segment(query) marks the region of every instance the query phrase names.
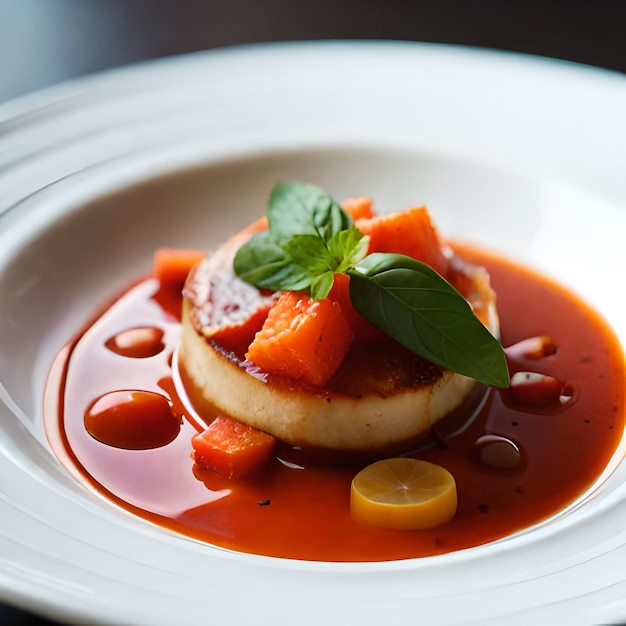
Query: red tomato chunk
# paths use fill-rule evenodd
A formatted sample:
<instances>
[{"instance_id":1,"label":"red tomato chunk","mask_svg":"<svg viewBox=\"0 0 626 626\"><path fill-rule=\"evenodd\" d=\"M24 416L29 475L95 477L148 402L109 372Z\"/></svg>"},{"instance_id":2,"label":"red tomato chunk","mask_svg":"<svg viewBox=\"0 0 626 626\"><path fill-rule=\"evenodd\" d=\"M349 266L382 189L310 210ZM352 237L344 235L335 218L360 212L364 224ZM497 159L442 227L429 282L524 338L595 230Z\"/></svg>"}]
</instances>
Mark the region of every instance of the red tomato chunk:
<instances>
[{"instance_id":1,"label":"red tomato chunk","mask_svg":"<svg viewBox=\"0 0 626 626\"><path fill-rule=\"evenodd\" d=\"M196 463L214 471L226 478L241 478L254 469L258 469L269 461L275 444L274 437L266 433L228 417L219 416L202 432L193 437L192 444L194 451L194 459Z\"/></svg>"}]
</instances>

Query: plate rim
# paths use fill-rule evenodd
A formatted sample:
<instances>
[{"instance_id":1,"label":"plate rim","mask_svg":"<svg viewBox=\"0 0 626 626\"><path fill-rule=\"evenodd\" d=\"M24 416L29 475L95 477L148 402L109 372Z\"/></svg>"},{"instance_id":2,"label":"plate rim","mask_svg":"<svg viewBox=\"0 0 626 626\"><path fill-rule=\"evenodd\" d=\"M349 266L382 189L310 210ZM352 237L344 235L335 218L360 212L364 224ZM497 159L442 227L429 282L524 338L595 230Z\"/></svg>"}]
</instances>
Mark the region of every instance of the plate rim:
<instances>
[{"instance_id":1,"label":"plate rim","mask_svg":"<svg viewBox=\"0 0 626 626\"><path fill-rule=\"evenodd\" d=\"M58 87L51 87L31 95L0 105L0 131L3 123L13 115L11 111L26 105L28 116L47 107L71 102L73 94L82 94L95 86L105 89L107 84L114 84L119 77L124 77L125 80L141 74L145 71L158 75L162 68L173 67L171 63L184 65L188 62L195 64L211 63L211 59L221 55L257 54L258 50L266 50L269 46L275 54L278 49L307 51L311 55L320 46L329 49L341 50L370 49L390 46L397 50L411 50L410 54L442 54L450 58L465 54L467 47L436 44L418 44L411 42L321 42L292 43L274 44L252 44L225 50L211 51L140 64L70 81ZM586 75L596 77L599 73L613 83L616 74L610 70L601 70L568 62L506 52L469 48L473 60L497 57L499 62L519 62L526 67L550 66L549 72L558 65L557 74L563 69L566 73L573 69L572 77L581 70ZM26 602L41 601L41 606L36 608L42 612L55 613L61 618L69 617L65 610L50 599L35 595L24 597L20 597L20 590L15 590L16 595L9 594L8 600L32 609ZM98 617L86 611L80 618L96 619ZM410 569L410 565L405 561L397 569ZM374 565L372 569L385 569L390 566ZM0 212L0 228L4 216ZM0 502L4 494L0 491ZM622 607L616 607L621 610L626 610Z\"/></svg>"}]
</instances>

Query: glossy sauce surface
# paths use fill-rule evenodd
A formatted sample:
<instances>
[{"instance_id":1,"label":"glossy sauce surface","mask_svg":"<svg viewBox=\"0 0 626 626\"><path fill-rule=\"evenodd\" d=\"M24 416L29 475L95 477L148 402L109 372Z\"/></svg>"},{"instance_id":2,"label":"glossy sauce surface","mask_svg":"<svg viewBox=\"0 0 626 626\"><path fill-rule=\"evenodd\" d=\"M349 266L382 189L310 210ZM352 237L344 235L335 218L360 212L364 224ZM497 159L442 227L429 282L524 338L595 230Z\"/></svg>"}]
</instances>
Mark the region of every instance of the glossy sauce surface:
<instances>
[{"instance_id":1,"label":"glossy sauce surface","mask_svg":"<svg viewBox=\"0 0 626 626\"><path fill-rule=\"evenodd\" d=\"M372 527L352 520L349 509L350 483L361 466L335 467L315 466L297 451L277 447L277 456L261 474L241 481L230 481L192 464L191 437L201 429L177 395L172 379L172 356L178 340L178 294L161 292L152 278L137 284L58 356L49 379L44 408L49 441L60 459L86 482L126 510L169 529L226 548L263 555L324 561L368 561L401 559L439 554L479 545L510 535L556 514L592 486L615 451L624 431L624 358L616 337L598 316L557 285L519 266L466 247L461 255L488 268L497 294L502 334L515 384L507 391L489 390L471 417L440 422L428 443L412 455L447 468L456 479L459 505L453 521L429 531L402 531ZM109 429L105 443L92 435L94 427L122 391L125 416L136 414L153 430L148 441L129 439L128 431Z\"/></svg>"}]
</instances>

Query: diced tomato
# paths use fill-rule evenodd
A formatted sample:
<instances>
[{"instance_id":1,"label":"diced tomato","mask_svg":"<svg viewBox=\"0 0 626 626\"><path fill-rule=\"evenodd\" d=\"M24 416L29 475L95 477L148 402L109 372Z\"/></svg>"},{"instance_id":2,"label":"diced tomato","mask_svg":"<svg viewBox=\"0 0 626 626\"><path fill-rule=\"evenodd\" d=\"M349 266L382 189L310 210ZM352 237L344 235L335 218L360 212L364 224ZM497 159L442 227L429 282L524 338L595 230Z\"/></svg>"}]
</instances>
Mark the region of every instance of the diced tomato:
<instances>
[{"instance_id":1,"label":"diced tomato","mask_svg":"<svg viewBox=\"0 0 626 626\"><path fill-rule=\"evenodd\" d=\"M371 218L376 216L376 213L373 208L373 201L371 198L363 197L355 197L344 200L341 205L344 210L355 220L363 218Z\"/></svg>"},{"instance_id":2,"label":"diced tomato","mask_svg":"<svg viewBox=\"0 0 626 626\"><path fill-rule=\"evenodd\" d=\"M304 381L317 386L323 386L340 365L353 339L353 333L340 305L327 298L316 300L301 292L282 292L269 313L262 328L256 335L248 350L247 358L268 373L273 373Z\"/></svg>"},{"instance_id":3,"label":"diced tomato","mask_svg":"<svg viewBox=\"0 0 626 626\"><path fill-rule=\"evenodd\" d=\"M275 444L274 437L262 431L231 418L224 416L218 416L204 431L194 436L192 442L195 462L217 473L225 478L232 479L242 478L251 471L259 469L269 461Z\"/></svg>"},{"instance_id":4,"label":"diced tomato","mask_svg":"<svg viewBox=\"0 0 626 626\"><path fill-rule=\"evenodd\" d=\"M191 268L198 264L207 255L203 251L188 249L158 248L154 253L153 274L159 281L162 289L182 290L184 283Z\"/></svg>"},{"instance_id":5,"label":"diced tomato","mask_svg":"<svg viewBox=\"0 0 626 626\"><path fill-rule=\"evenodd\" d=\"M370 218L363 218L356 220L355 225L365 235L370 235L369 253L378 252L386 252L406 255L426 263L442 275L446 276L449 261L443 252L439 236L425 207L415 207L406 211Z\"/></svg>"}]
</instances>

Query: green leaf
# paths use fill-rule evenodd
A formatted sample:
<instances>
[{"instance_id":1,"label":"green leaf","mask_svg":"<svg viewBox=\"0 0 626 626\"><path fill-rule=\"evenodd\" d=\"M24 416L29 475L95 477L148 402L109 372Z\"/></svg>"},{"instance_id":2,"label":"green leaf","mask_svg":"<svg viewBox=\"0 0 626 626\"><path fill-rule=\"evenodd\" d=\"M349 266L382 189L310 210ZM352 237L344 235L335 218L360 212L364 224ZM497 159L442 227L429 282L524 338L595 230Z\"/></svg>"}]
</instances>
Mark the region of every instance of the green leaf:
<instances>
[{"instance_id":1,"label":"green leaf","mask_svg":"<svg viewBox=\"0 0 626 626\"><path fill-rule=\"evenodd\" d=\"M237 251L234 261L234 270L240 278L258 287L279 290L308 290L314 299L326 297L332 287L335 273L350 274L350 297L355 308L367 319L411 351L435 363L488 384L504 387L509 385L509 375L502 347L477 318L464 298L444 279L427 265L404 255L378 253L366 256L369 240L353 224L351 217L324 191L312 185L294 182L277 184L271 191L267 209L269 230L256 234Z\"/></svg>"},{"instance_id":2,"label":"green leaf","mask_svg":"<svg viewBox=\"0 0 626 626\"><path fill-rule=\"evenodd\" d=\"M296 182L284 182L276 184L271 191L267 208L267 213L270 230L275 241L280 244L289 240L292 236L305 234L316 235L327 241L336 233L351 227L353 223L351 218L334 199L321 189L313 185Z\"/></svg>"},{"instance_id":3,"label":"green leaf","mask_svg":"<svg viewBox=\"0 0 626 626\"><path fill-rule=\"evenodd\" d=\"M343 230L337 233L328 241L327 246L330 255L332 259L332 269L338 273L345 273L348 269L366 256L370 240L369 236L365 237L357 228L353 227Z\"/></svg>"},{"instance_id":4,"label":"green leaf","mask_svg":"<svg viewBox=\"0 0 626 626\"><path fill-rule=\"evenodd\" d=\"M426 264L404 255L379 253L373 253L349 269L351 302L359 313L405 347L428 360L489 385L508 387L509 375L504 353L500 344L474 314L469 304L457 290Z\"/></svg>"},{"instance_id":5,"label":"green leaf","mask_svg":"<svg viewBox=\"0 0 626 626\"><path fill-rule=\"evenodd\" d=\"M278 183L272 190L267 207L269 230L256 234L237 251L234 261L234 269L237 276L258 287L280 290L302 290L311 288L312 297L325 297L332 286L332 275L334 271L343 271L365 256L367 249L367 241L353 225L350 216L324 191L312 185L293 182Z\"/></svg>"},{"instance_id":6,"label":"green leaf","mask_svg":"<svg viewBox=\"0 0 626 626\"><path fill-rule=\"evenodd\" d=\"M293 262L306 269L313 277L332 269L332 259L328 250L323 240L318 235L293 235L290 240L283 244L283 249Z\"/></svg>"},{"instance_id":7,"label":"green leaf","mask_svg":"<svg viewBox=\"0 0 626 626\"><path fill-rule=\"evenodd\" d=\"M284 252L291 258L293 262L305 268L314 276L329 271L342 273L366 256L369 241L369 237L364 238L361 232L357 228L352 228L338 232L327 242L316 235L295 235L282 245Z\"/></svg>"},{"instance_id":8,"label":"green leaf","mask_svg":"<svg viewBox=\"0 0 626 626\"><path fill-rule=\"evenodd\" d=\"M237 250L233 263L234 271L239 278L255 286L275 290L299 290L308 288L312 278L311 274L304 268L294 263L290 256L279 246L272 239L268 231L263 231L256 234Z\"/></svg>"},{"instance_id":9,"label":"green leaf","mask_svg":"<svg viewBox=\"0 0 626 626\"><path fill-rule=\"evenodd\" d=\"M312 281L310 287L310 292L311 298L315 300L327 297L334 283L334 272L329 271L315 277Z\"/></svg>"}]
</instances>

